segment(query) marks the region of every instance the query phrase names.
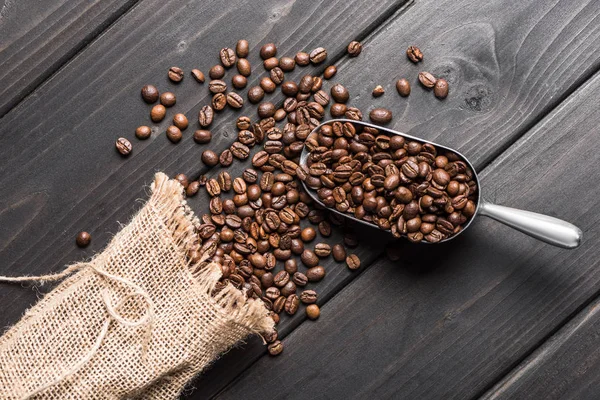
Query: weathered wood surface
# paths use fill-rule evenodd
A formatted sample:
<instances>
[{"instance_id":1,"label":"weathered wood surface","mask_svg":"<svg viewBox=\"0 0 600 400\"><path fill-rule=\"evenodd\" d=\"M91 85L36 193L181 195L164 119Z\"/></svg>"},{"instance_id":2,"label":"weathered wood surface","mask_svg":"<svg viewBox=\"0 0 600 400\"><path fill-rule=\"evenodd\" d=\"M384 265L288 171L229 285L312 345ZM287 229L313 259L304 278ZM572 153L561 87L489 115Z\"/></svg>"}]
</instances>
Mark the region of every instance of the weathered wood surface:
<instances>
[{"instance_id":1,"label":"weathered wood surface","mask_svg":"<svg viewBox=\"0 0 600 400\"><path fill-rule=\"evenodd\" d=\"M598 74L481 173L484 192L493 196L498 203L537 211L572 221L584 231L584 241L579 249L568 251L549 246L482 217L454 243L438 245L434 251L428 246L401 244L402 260L396 263L385 260L377 262L323 307L320 322L303 324L286 338L286 352L275 359L263 357L223 394L222 398L328 398L463 399L477 397L504 375L597 294L600 278L597 264L599 239L598 214L600 187L594 183L600 158L598 103L600 78ZM555 353L550 362L541 366L536 358L527 363L496 392L498 398L563 398L595 393L598 379L593 369L597 360L595 324L569 341L573 327L557 339L571 343L565 349L555 349L553 342L542 347ZM584 348L579 347L580 337L585 335ZM569 352L570 347L582 356ZM586 315L596 314L593 308Z\"/></svg>"},{"instance_id":2,"label":"weathered wood surface","mask_svg":"<svg viewBox=\"0 0 600 400\"><path fill-rule=\"evenodd\" d=\"M135 4L139 0L111 1L56 0L50 1L16 0L3 0L0 9L0 118L46 79L80 51L86 45Z\"/></svg>"}]
</instances>

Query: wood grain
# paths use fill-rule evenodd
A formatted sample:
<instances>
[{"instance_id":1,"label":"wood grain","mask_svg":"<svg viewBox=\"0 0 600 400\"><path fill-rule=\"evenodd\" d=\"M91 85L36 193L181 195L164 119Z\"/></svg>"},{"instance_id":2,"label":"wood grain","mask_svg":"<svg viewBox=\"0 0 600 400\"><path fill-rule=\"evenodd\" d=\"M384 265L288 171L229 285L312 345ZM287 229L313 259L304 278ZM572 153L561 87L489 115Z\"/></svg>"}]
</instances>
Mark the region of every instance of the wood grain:
<instances>
[{"instance_id":1,"label":"wood grain","mask_svg":"<svg viewBox=\"0 0 600 400\"><path fill-rule=\"evenodd\" d=\"M139 0L114 1L87 1L79 0L71 1L59 0L45 1L21 0L3 0L0 9L0 118L75 55L119 17L136 4Z\"/></svg>"},{"instance_id":2,"label":"wood grain","mask_svg":"<svg viewBox=\"0 0 600 400\"><path fill-rule=\"evenodd\" d=\"M403 258L398 262L378 261L324 306L319 323L304 323L286 338L286 353L275 359L264 357L222 394L222 398L352 398L461 399L477 397L517 364L584 305L597 296L600 276L597 266L599 187L594 183L598 176L596 165L600 162L599 123L596 107L599 99L600 77L598 73L594 78L524 136L481 174L484 191L494 194L498 203L537 211L573 222L584 231L584 241L580 248L570 251L554 248L482 217L455 243L441 244L434 249L400 243ZM584 332L570 339L572 327L556 338L571 344L563 349L554 349L555 343L549 343L540 351L550 359L544 367L535 357L520 368L494 393L501 398L589 398L596 388L597 376L592 372L598 358L596 354L581 357L571 353L563 365L564 357L571 347L584 354L586 345L594 349L596 331L589 325L584 343L578 340ZM597 313L591 308L579 318Z\"/></svg>"}]
</instances>

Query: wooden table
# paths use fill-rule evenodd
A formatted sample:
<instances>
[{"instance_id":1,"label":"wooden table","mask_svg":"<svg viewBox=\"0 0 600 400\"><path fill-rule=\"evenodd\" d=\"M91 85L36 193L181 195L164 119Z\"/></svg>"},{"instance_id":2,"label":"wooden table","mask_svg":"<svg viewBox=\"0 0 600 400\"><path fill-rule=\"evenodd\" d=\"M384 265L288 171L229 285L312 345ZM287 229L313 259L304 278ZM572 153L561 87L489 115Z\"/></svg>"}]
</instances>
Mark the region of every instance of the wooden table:
<instances>
[{"instance_id":1,"label":"wooden table","mask_svg":"<svg viewBox=\"0 0 600 400\"><path fill-rule=\"evenodd\" d=\"M209 101L207 90L189 82L176 86L168 82L166 71L172 65L206 71L217 62L218 50L244 37L251 42L251 63L258 66L260 45L273 41L283 56L324 45L339 71L333 81L345 84L351 92L351 104L367 110L377 104L394 110L393 128L459 149L473 162L481 177L485 196L498 203L541 212L571 221L585 231L581 248L569 252L539 242L483 217L451 245L427 247L400 242L402 260L392 263L383 254L380 237L362 231L359 253L364 265L356 272L330 260L327 277L318 287L323 316L316 322L307 321L302 313L283 319L279 329L286 347L282 356L270 358L257 338L225 355L195 383L187 398L255 398L558 399L600 398L600 312L600 270L598 262L600 174L600 2L587 0L491 1L460 0L304 1L84 0L4 1L0 13L0 273L6 276L55 272L100 250L138 207L155 172L215 175L200 163L202 147L193 143L189 127L181 144L173 145L164 136L169 118L154 127L154 136L143 143L132 138L135 127L148 122L148 107L139 99L139 88L149 82L178 94L176 109L195 122L198 109ZM11 326L38 297L38 291L13 285L0 286L1 326ZM446 100L438 101L415 82L420 69L447 78L452 91ZM233 142L235 111L227 110L217 116L211 148L221 150ZM113 150L117 136L131 137L136 150L126 161ZM425 51L425 61L417 66L407 61L404 49L414 43ZM413 82L413 93L405 100L395 93L394 81L405 76ZM92 232L93 244L83 251L75 247L73 238L80 229ZM348 58L344 48L354 38L363 41L365 51L357 58ZM199 213L207 207L204 194L189 201ZM299 68L291 76L322 72L324 66ZM374 100L370 93L377 83L383 85L387 94ZM249 85L255 84L264 73L257 68ZM336 231L329 242L340 241L341 232ZM243 112L255 116L254 107L245 107ZM246 165L238 163L232 169L235 174Z\"/></svg>"}]
</instances>

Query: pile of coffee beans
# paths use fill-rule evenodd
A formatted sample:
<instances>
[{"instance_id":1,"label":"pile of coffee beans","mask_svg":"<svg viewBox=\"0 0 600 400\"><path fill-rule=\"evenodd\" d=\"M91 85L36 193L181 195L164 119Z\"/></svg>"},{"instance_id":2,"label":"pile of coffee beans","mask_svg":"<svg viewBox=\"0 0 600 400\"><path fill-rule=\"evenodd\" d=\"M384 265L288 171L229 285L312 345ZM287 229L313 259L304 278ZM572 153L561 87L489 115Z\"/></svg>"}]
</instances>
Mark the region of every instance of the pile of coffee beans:
<instances>
[{"instance_id":1,"label":"pile of coffee beans","mask_svg":"<svg viewBox=\"0 0 600 400\"><path fill-rule=\"evenodd\" d=\"M466 162L455 153L440 149L430 143L408 139L399 135L381 133L379 129L357 123L336 121L320 127L319 131L310 133L305 143L310 150L306 165L299 167L297 175L307 186L315 191L324 205L391 232L396 237L406 236L410 241L435 243L457 234L476 212L477 188L472 171ZM387 115L383 108L377 114Z\"/></svg>"},{"instance_id":2,"label":"pile of coffee beans","mask_svg":"<svg viewBox=\"0 0 600 400\"><path fill-rule=\"evenodd\" d=\"M319 296L312 286L327 276L322 261L329 257L353 270L361 268L361 258L347 250L358 247L358 240L351 230L355 222L325 208L314 201L303 189L302 181L316 191L323 204L390 231L396 236L406 235L411 241L438 241L459 231L474 211L472 173L455 155L437 151L433 146L378 134L377 130L339 123L324 126L317 132L311 133L326 117L363 120L363 111L350 105L350 92L339 82L327 89L325 82L337 75L336 65L325 66L322 77L306 74L296 81L287 78L296 68L323 64L327 58L327 50L322 47L290 56L279 56L275 43L267 43L260 48L264 76L242 96L253 68L248 59L250 47L246 40L239 40L234 49L225 47L218 54L219 63L210 68L207 75L197 68L191 70L194 84L205 85L213 98L198 111L198 128L192 135L198 145L210 144L213 134L210 129L219 111L227 107L240 110L249 103L257 105L257 119L242 114L236 121L237 139L226 149L218 153L211 149L203 149L200 160L208 168L228 168L235 160L251 162L251 166L238 177L223 169L217 173L190 178L182 173L175 177L183 186L187 196L194 196L204 187L210 199L209 212L201 216L197 229L197 245L188 255L191 262L197 262L204 253L221 265L223 274L215 293L230 283L251 298L262 299L275 322L279 322L281 313L295 315L302 306L309 320L320 317ZM176 94L168 91L161 93L154 85L145 85L141 91L142 100L151 105L150 120L156 124L166 118L168 109L177 106ZM190 123L183 113L175 113L165 135L172 143L179 143ZM448 83L424 72L418 75L421 84L434 90L436 96L443 99L448 93ZM392 120L392 111L376 107L367 114L372 122L385 125ZM316 237L327 238L332 235L332 226L344 226L343 243L330 244ZM185 70L175 66L166 71L170 81L178 85L184 81ZM269 353L276 356L284 347L275 333L267 338ZM118 138L116 149L125 156L133 152L130 140ZM346 47L349 57L358 57L364 48L360 42L353 41ZM395 84L399 94L405 98L411 91L409 80L401 79ZM143 141L152 135L152 128L142 124L135 131L136 138ZM415 63L422 60L424 54L412 45L407 51L408 58ZM309 166L299 166L299 157L305 145L311 150ZM280 105L265 98L279 89L286 98ZM385 89L379 84L371 92L375 98L384 95ZM234 71L230 85L227 78L228 71Z\"/></svg>"}]
</instances>

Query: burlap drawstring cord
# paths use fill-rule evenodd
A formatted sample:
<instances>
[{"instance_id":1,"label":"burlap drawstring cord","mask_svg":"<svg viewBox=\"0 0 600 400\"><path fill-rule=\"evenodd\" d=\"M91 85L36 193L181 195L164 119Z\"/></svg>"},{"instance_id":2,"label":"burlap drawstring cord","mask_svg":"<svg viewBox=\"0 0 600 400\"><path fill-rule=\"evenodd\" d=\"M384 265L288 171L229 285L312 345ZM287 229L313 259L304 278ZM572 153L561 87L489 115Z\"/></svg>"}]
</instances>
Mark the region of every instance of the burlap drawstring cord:
<instances>
[{"instance_id":1,"label":"burlap drawstring cord","mask_svg":"<svg viewBox=\"0 0 600 400\"><path fill-rule=\"evenodd\" d=\"M9 282L13 283L22 282L53 282L58 281L82 269L87 268L102 277L125 285L135 290L121 299L116 306L113 306L111 295L107 289L102 290L101 294L108 316L102 327L101 331L87 355L66 371L52 381L42 386L23 397L23 400L27 400L49 388L59 383L73 374L88 363L100 348L108 332L112 320L116 321L124 326L131 327L146 326L146 334L142 343L142 355L145 359L147 352L148 344L151 339L152 327L154 320L154 304L147 292L130 280L111 274L103 270L91 263L79 263L70 266L60 273L37 276L9 277L5 276L0 276L0 282ZM137 320L130 320L120 315L118 310L129 300L139 295L145 302L145 312L142 317Z\"/></svg>"}]
</instances>

